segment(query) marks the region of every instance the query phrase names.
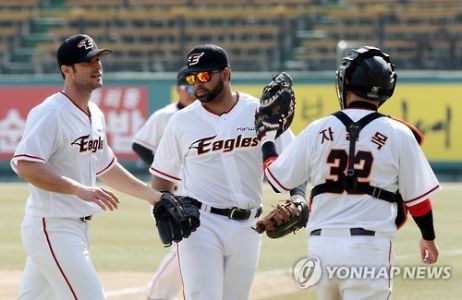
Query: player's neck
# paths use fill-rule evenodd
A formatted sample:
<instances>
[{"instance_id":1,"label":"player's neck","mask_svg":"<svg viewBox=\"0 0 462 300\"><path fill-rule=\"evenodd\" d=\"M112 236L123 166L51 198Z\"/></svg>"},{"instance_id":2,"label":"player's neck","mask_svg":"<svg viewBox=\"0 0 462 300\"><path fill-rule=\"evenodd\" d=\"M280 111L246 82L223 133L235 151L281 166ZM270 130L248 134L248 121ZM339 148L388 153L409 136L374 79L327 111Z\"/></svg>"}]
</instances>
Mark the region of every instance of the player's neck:
<instances>
[{"instance_id":1,"label":"player's neck","mask_svg":"<svg viewBox=\"0 0 462 300\"><path fill-rule=\"evenodd\" d=\"M83 91L76 89L70 88L65 86L62 92L76 105L81 109L84 111L88 111L88 104L90 100L91 92Z\"/></svg>"},{"instance_id":2,"label":"player's neck","mask_svg":"<svg viewBox=\"0 0 462 300\"><path fill-rule=\"evenodd\" d=\"M370 110L377 111L378 108L376 104L362 100L357 100L349 103L347 108L352 108Z\"/></svg>"},{"instance_id":3,"label":"player's neck","mask_svg":"<svg viewBox=\"0 0 462 300\"><path fill-rule=\"evenodd\" d=\"M235 105L238 100L239 97L237 92L233 94L230 90L229 93L225 93L222 97L215 99L215 101L207 102L208 103L203 103L203 106L209 111L217 115L221 115L229 112Z\"/></svg>"}]
</instances>

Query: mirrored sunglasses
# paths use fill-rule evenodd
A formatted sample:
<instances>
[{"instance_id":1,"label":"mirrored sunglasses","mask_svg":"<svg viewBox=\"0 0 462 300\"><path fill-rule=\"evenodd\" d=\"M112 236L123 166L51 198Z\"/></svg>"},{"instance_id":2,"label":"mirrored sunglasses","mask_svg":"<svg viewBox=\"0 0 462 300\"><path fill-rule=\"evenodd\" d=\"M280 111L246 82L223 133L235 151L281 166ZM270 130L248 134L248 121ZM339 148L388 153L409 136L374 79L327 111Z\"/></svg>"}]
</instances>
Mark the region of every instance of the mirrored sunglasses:
<instances>
[{"instance_id":1,"label":"mirrored sunglasses","mask_svg":"<svg viewBox=\"0 0 462 300\"><path fill-rule=\"evenodd\" d=\"M210 81L213 73L217 73L220 71L216 70L212 70L214 71L205 71L199 72L195 74L188 74L185 76L186 80L186 82L190 85L194 85L196 82L196 77L199 82L204 83Z\"/></svg>"}]
</instances>

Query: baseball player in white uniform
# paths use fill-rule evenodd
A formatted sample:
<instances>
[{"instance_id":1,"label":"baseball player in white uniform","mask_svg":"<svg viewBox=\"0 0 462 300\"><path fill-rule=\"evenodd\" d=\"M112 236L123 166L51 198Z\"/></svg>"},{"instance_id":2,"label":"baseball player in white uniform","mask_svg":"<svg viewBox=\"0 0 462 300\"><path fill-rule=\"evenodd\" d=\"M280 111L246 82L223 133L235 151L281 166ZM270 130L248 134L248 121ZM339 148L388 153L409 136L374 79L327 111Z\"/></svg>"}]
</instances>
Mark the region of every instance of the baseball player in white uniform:
<instances>
[{"instance_id":1,"label":"baseball player in white uniform","mask_svg":"<svg viewBox=\"0 0 462 300\"><path fill-rule=\"evenodd\" d=\"M187 106L196 100L196 98L193 94L192 90L192 86L187 84L185 77L185 71L186 67L182 67L177 74L176 86L175 88L179 98L178 101L169 104L153 113L146 122L136 134L133 141L132 148L149 167L152 163L155 152L159 144L168 122L171 116L178 111Z\"/></svg>"},{"instance_id":2,"label":"baseball player in white uniform","mask_svg":"<svg viewBox=\"0 0 462 300\"><path fill-rule=\"evenodd\" d=\"M169 104L163 108L154 112L140 130L136 133L132 146L133 150L140 156L147 165L151 165L157 148L160 142L168 122L172 115L196 100L192 92L192 86L187 84L185 76L185 66L177 73L176 91L179 97L177 102ZM176 299L181 289L181 279L177 256L176 248L172 247L169 252L162 260L147 289L147 296L149 300L154 299Z\"/></svg>"},{"instance_id":3,"label":"baseball player in white uniform","mask_svg":"<svg viewBox=\"0 0 462 300\"><path fill-rule=\"evenodd\" d=\"M20 300L55 299L105 299L105 295L90 258L88 228L92 216L103 210L113 210L117 208L119 201L116 195L107 189L96 186L96 176L107 185L153 204L160 199L160 193L133 176L119 164L107 142L104 116L98 107L89 101L92 90L103 86L101 56L111 53L109 49L98 49L92 38L87 35L79 34L66 39L60 46L57 53L57 59L64 81L63 90L52 95L30 111L23 136L11 161L11 166L18 175L29 183L30 195L26 204L25 215L21 228L22 239L27 257L18 296Z\"/></svg>"},{"instance_id":4,"label":"baseball player in white uniform","mask_svg":"<svg viewBox=\"0 0 462 300\"><path fill-rule=\"evenodd\" d=\"M401 198L421 231L420 252L423 262L430 264L437 262L438 253L432 219L431 196L440 189L439 183L411 131L406 125L376 112L379 106L392 96L397 77L389 57L378 49L366 46L352 51L350 55L344 58L337 72L337 90L342 111L312 122L276 160L277 154L268 151L274 133L268 132L263 140L264 157L267 161L265 172L271 184L278 190L285 190L309 179L314 188L311 193L311 212L307 228L309 237L308 255L319 258L324 271L326 266L350 266L391 267L393 260L391 239L395 236L397 229L397 219ZM327 278L327 271L316 287L319 299L389 299L393 283L388 277L338 280Z\"/></svg>"},{"instance_id":5,"label":"baseball player in white uniform","mask_svg":"<svg viewBox=\"0 0 462 300\"><path fill-rule=\"evenodd\" d=\"M230 82L231 72L226 51L217 45L206 44L195 47L188 52L186 78L189 84L193 85L197 101L173 115L168 124L157 151L150 169L153 176L153 188L161 190L173 190L173 185L181 182L182 194L198 198L201 211L201 226L186 239L177 244L180 269L183 281L185 299L213 299L236 300L248 298L259 255L260 236L252 229L261 213L262 190L261 185L263 176L260 145L254 129L255 113L259 104L256 98L246 94L232 92ZM287 132L277 139L277 146L286 145L293 137L292 132Z\"/></svg>"}]
</instances>

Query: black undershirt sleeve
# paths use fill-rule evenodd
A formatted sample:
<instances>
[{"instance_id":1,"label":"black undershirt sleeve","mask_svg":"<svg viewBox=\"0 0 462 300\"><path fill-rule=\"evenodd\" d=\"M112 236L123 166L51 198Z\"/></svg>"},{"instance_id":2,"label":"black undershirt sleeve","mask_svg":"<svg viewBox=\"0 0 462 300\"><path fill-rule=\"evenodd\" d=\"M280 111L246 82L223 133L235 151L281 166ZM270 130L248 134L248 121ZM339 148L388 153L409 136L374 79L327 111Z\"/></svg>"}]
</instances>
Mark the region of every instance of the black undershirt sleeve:
<instances>
[{"instance_id":1,"label":"black undershirt sleeve","mask_svg":"<svg viewBox=\"0 0 462 300\"><path fill-rule=\"evenodd\" d=\"M306 194L307 182L304 183L290 190L290 195L293 196L295 195L303 197L303 199L306 199Z\"/></svg>"},{"instance_id":2,"label":"black undershirt sleeve","mask_svg":"<svg viewBox=\"0 0 462 300\"><path fill-rule=\"evenodd\" d=\"M132 146L133 151L149 166L152 164L154 156L153 152L149 149L137 143L133 143Z\"/></svg>"},{"instance_id":3,"label":"black undershirt sleeve","mask_svg":"<svg viewBox=\"0 0 462 300\"><path fill-rule=\"evenodd\" d=\"M429 212L422 216L416 217L417 216L412 216L415 222L419 228L421 232L422 238L425 240L431 241L435 239L435 234L434 230L433 221L432 211L430 210Z\"/></svg>"},{"instance_id":4,"label":"black undershirt sleeve","mask_svg":"<svg viewBox=\"0 0 462 300\"><path fill-rule=\"evenodd\" d=\"M273 157L278 157L278 153L277 153L275 144L272 142L267 142L262 145L262 149L263 161L264 163L268 158Z\"/></svg>"}]
</instances>

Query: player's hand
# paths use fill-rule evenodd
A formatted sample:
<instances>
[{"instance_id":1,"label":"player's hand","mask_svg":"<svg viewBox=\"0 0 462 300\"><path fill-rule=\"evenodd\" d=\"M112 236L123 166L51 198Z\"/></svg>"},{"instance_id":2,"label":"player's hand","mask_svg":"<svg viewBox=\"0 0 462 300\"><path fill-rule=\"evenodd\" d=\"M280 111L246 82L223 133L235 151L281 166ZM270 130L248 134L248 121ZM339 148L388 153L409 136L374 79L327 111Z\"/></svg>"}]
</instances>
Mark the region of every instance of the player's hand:
<instances>
[{"instance_id":1,"label":"player's hand","mask_svg":"<svg viewBox=\"0 0 462 300\"><path fill-rule=\"evenodd\" d=\"M85 201L93 202L100 206L103 210L110 209L111 211L118 208L119 201L116 195L112 192L101 187L93 187L81 186L76 190L75 195Z\"/></svg>"},{"instance_id":2,"label":"player's hand","mask_svg":"<svg viewBox=\"0 0 462 300\"><path fill-rule=\"evenodd\" d=\"M420 248L420 253L422 260L423 263L427 264L431 264L436 263L438 257L439 251L436 243L434 240L432 241L421 239L419 244Z\"/></svg>"}]
</instances>

